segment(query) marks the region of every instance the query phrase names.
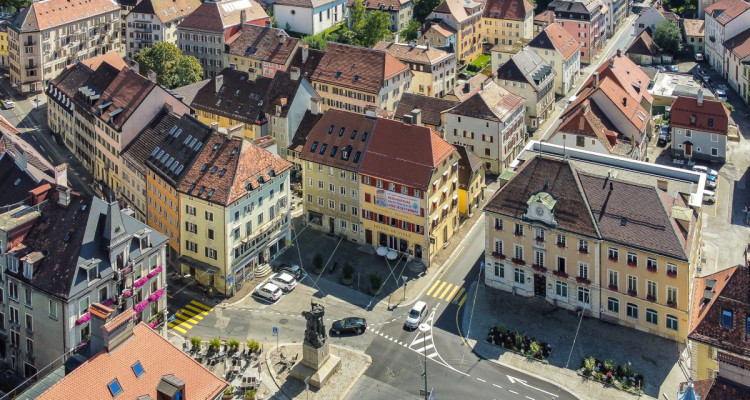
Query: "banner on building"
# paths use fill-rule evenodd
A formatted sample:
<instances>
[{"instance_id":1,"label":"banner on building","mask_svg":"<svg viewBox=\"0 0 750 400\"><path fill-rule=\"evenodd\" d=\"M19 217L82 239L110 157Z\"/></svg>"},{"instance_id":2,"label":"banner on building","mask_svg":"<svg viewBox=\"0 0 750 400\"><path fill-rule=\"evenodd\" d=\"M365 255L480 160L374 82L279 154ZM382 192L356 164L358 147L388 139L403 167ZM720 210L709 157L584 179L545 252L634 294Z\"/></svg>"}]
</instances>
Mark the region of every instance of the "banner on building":
<instances>
[{"instance_id":1,"label":"banner on building","mask_svg":"<svg viewBox=\"0 0 750 400\"><path fill-rule=\"evenodd\" d=\"M375 196L375 204L384 207L397 211L412 214L417 216L421 215L420 210L419 198L409 196L385 190L386 189L377 189Z\"/></svg>"}]
</instances>

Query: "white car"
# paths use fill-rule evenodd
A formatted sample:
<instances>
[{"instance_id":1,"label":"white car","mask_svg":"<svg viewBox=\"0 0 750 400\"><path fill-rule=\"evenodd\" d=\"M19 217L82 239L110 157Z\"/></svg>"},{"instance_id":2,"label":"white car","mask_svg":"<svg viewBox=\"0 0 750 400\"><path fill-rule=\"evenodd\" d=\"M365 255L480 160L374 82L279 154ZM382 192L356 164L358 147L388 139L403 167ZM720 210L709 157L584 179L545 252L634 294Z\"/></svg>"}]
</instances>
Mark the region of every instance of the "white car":
<instances>
[{"instance_id":1,"label":"white car","mask_svg":"<svg viewBox=\"0 0 750 400\"><path fill-rule=\"evenodd\" d=\"M283 272L279 272L272 275L270 279L271 283L281 288L285 292L289 292L293 290L296 286L298 282L297 282L293 276L287 273Z\"/></svg>"},{"instance_id":2,"label":"white car","mask_svg":"<svg viewBox=\"0 0 750 400\"><path fill-rule=\"evenodd\" d=\"M282 295L282 290L277 286L271 283L265 283L259 285L255 290L255 294L261 297L265 298L274 302L278 300Z\"/></svg>"},{"instance_id":3,"label":"white car","mask_svg":"<svg viewBox=\"0 0 750 400\"><path fill-rule=\"evenodd\" d=\"M15 107L15 103L12 100L8 99L6 100L2 100L2 104L3 108L8 109L12 109Z\"/></svg>"},{"instance_id":4,"label":"white car","mask_svg":"<svg viewBox=\"0 0 750 400\"><path fill-rule=\"evenodd\" d=\"M706 174L707 178L706 179L706 186L711 189L715 189L717 184L718 175L718 171L706 167L704 166L696 165L691 169L695 172Z\"/></svg>"}]
</instances>

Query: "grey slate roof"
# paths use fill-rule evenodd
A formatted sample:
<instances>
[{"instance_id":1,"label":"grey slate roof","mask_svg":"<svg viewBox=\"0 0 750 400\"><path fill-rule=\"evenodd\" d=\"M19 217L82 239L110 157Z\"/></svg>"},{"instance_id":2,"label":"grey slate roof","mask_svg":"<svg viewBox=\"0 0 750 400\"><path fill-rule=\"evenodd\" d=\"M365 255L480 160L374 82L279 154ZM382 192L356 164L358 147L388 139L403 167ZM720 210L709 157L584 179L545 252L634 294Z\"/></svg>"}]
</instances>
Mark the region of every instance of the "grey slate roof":
<instances>
[{"instance_id":1,"label":"grey slate roof","mask_svg":"<svg viewBox=\"0 0 750 400\"><path fill-rule=\"evenodd\" d=\"M551 74L554 78L555 72L548 63L547 63L532 49L526 47L516 54L512 56L510 60L498 68L498 79L504 79L525 82L531 85L538 92L540 88L539 84Z\"/></svg>"},{"instance_id":2,"label":"grey slate roof","mask_svg":"<svg viewBox=\"0 0 750 400\"><path fill-rule=\"evenodd\" d=\"M5 151L0 154L0 191L2 194L0 197L0 207L1 207L25 201L29 196L29 191L34 189L40 185L30 174L20 168L16 163L13 157Z\"/></svg>"},{"instance_id":3,"label":"grey slate roof","mask_svg":"<svg viewBox=\"0 0 750 400\"><path fill-rule=\"evenodd\" d=\"M140 172L145 173L145 163L151 153L167 135L171 128L179 122L179 116L164 109L162 109L142 131L123 149L122 153L123 157L129 158L132 163Z\"/></svg>"},{"instance_id":4,"label":"grey slate roof","mask_svg":"<svg viewBox=\"0 0 750 400\"><path fill-rule=\"evenodd\" d=\"M150 168L173 187L177 187L182 179L188 171L199 153L202 147L210 137L213 128L206 125L189 115L185 114L181 116L177 124L172 126L157 147L153 149L146 160L146 165Z\"/></svg>"}]
</instances>

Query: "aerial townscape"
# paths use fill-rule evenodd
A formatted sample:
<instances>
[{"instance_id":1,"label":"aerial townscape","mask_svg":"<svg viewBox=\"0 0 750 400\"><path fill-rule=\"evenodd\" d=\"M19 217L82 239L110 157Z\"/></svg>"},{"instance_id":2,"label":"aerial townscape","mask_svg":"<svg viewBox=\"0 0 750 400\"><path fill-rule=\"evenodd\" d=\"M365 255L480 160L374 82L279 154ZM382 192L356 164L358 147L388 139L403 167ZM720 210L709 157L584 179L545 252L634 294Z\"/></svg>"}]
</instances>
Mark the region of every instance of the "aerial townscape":
<instances>
[{"instance_id":1,"label":"aerial townscape","mask_svg":"<svg viewBox=\"0 0 750 400\"><path fill-rule=\"evenodd\" d=\"M0 399L179 400L413 400L750 400L750 0L0 0Z\"/></svg>"}]
</instances>

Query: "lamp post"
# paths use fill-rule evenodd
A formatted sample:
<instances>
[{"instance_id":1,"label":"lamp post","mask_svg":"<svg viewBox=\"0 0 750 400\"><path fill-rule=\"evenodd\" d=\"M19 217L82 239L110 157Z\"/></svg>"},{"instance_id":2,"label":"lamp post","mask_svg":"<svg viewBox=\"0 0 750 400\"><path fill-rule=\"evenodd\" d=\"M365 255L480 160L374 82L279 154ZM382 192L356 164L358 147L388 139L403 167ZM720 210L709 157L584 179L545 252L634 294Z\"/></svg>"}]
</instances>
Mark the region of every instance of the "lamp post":
<instances>
[{"instance_id":1,"label":"lamp post","mask_svg":"<svg viewBox=\"0 0 750 400\"><path fill-rule=\"evenodd\" d=\"M425 399L429 396L428 390L427 379L427 365L426 342L426 333L430 330L430 326L426 323L421 323L418 327L419 331L423 333L423 340L424 370L423 374L424 380L424 387Z\"/></svg>"}]
</instances>

